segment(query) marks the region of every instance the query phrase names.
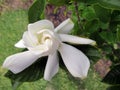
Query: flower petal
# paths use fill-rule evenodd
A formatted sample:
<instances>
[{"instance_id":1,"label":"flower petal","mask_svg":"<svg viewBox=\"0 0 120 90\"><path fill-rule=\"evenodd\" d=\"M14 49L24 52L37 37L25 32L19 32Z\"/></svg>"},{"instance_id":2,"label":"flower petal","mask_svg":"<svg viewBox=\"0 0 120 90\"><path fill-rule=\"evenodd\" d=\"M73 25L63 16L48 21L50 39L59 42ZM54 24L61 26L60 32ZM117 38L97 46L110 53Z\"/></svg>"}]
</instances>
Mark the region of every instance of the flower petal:
<instances>
[{"instance_id":1,"label":"flower petal","mask_svg":"<svg viewBox=\"0 0 120 90\"><path fill-rule=\"evenodd\" d=\"M25 33L24 31L23 37L24 45L27 47L32 47L36 46L36 45L38 42L37 38L33 35L31 34L27 31Z\"/></svg>"},{"instance_id":2,"label":"flower petal","mask_svg":"<svg viewBox=\"0 0 120 90\"><path fill-rule=\"evenodd\" d=\"M95 45L97 43L93 40L89 39L76 36L63 34L59 34L60 37L63 42L66 42L76 44L86 44Z\"/></svg>"},{"instance_id":3,"label":"flower petal","mask_svg":"<svg viewBox=\"0 0 120 90\"><path fill-rule=\"evenodd\" d=\"M69 34L67 33L71 33L70 32L74 26L74 24L70 18L62 22L59 26L55 28L55 32Z\"/></svg>"},{"instance_id":4,"label":"flower petal","mask_svg":"<svg viewBox=\"0 0 120 90\"><path fill-rule=\"evenodd\" d=\"M18 53L10 56L6 58L6 59L3 64L4 69L5 68L8 68L10 70L14 73L15 73L15 74L20 72L27 68L28 67L36 61L40 56L36 55L33 53L29 51L25 51L27 52Z\"/></svg>"},{"instance_id":5,"label":"flower petal","mask_svg":"<svg viewBox=\"0 0 120 90\"><path fill-rule=\"evenodd\" d=\"M41 20L39 21L38 21L34 23L28 25L28 31L32 32L30 33L35 33L43 29L47 29L52 30L54 29L54 26L52 22L48 20Z\"/></svg>"},{"instance_id":6,"label":"flower petal","mask_svg":"<svg viewBox=\"0 0 120 90\"><path fill-rule=\"evenodd\" d=\"M20 48L26 48L25 44L24 46L24 41L22 39L16 43L15 46L15 47Z\"/></svg>"},{"instance_id":7,"label":"flower petal","mask_svg":"<svg viewBox=\"0 0 120 90\"><path fill-rule=\"evenodd\" d=\"M65 64L70 73L75 77L85 78L87 76L88 70L90 66L90 64L89 60L86 55L85 56L82 52L75 48L71 46L66 44L62 44L60 48L59 47L59 51L63 59L63 61Z\"/></svg>"},{"instance_id":8,"label":"flower petal","mask_svg":"<svg viewBox=\"0 0 120 90\"><path fill-rule=\"evenodd\" d=\"M44 75L44 79L50 81L53 76L57 73L59 68L59 64L58 59L57 52L54 53L50 55L49 55L48 59L45 70Z\"/></svg>"}]
</instances>

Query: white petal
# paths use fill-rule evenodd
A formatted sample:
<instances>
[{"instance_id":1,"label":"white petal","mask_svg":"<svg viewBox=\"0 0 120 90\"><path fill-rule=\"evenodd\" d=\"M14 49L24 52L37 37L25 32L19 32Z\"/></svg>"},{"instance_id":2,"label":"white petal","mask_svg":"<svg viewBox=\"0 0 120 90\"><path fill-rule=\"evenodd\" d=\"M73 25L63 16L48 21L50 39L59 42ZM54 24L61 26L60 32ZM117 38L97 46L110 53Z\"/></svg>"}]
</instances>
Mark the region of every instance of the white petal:
<instances>
[{"instance_id":1,"label":"white petal","mask_svg":"<svg viewBox=\"0 0 120 90\"><path fill-rule=\"evenodd\" d=\"M15 46L15 47L20 48L26 48L25 44L24 46L24 41L22 39L16 43Z\"/></svg>"},{"instance_id":2,"label":"white petal","mask_svg":"<svg viewBox=\"0 0 120 90\"><path fill-rule=\"evenodd\" d=\"M76 36L63 34L59 34L60 37L63 42L66 42L76 44L86 44L95 45L97 43L93 40L89 39Z\"/></svg>"},{"instance_id":3,"label":"white petal","mask_svg":"<svg viewBox=\"0 0 120 90\"><path fill-rule=\"evenodd\" d=\"M56 51L55 53L54 53L50 55L49 55L48 59L45 70L44 75L44 79L50 81L54 75L58 72L59 66L58 58L57 53Z\"/></svg>"},{"instance_id":4,"label":"white petal","mask_svg":"<svg viewBox=\"0 0 120 90\"><path fill-rule=\"evenodd\" d=\"M34 54L29 51L25 51L27 52L18 53L10 56L6 58L6 59L3 64L3 67L8 69L12 71L12 72L16 74L17 73L21 72L22 71L28 67L36 61L40 56Z\"/></svg>"},{"instance_id":5,"label":"white petal","mask_svg":"<svg viewBox=\"0 0 120 90\"><path fill-rule=\"evenodd\" d=\"M33 47L36 46L36 45L38 42L37 38L33 35L31 34L27 31L25 33L24 31L23 38L23 39L25 46L29 47Z\"/></svg>"},{"instance_id":6,"label":"white petal","mask_svg":"<svg viewBox=\"0 0 120 90\"><path fill-rule=\"evenodd\" d=\"M60 53L62 57L63 61L65 64L70 73L75 77L85 78L87 76L88 70L90 66L90 64L89 60L86 55L85 56L82 52L75 48L71 46L66 44L62 44L60 48L59 49Z\"/></svg>"},{"instance_id":7,"label":"white petal","mask_svg":"<svg viewBox=\"0 0 120 90\"><path fill-rule=\"evenodd\" d=\"M71 20L70 18L62 22L59 26L55 28L55 32L62 33L66 33L64 34L70 33L70 32L74 26L74 24Z\"/></svg>"},{"instance_id":8,"label":"white petal","mask_svg":"<svg viewBox=\"0 0 120 90\"><path fill-rule=\"evenodd\" d=\"M52 30L54 29L54 26L52 22L48 20L42 20L38 21L34 23L28 25L28 29L31 33L35 33L43 29L47 29Z\"/></svg>"}]
</instances>

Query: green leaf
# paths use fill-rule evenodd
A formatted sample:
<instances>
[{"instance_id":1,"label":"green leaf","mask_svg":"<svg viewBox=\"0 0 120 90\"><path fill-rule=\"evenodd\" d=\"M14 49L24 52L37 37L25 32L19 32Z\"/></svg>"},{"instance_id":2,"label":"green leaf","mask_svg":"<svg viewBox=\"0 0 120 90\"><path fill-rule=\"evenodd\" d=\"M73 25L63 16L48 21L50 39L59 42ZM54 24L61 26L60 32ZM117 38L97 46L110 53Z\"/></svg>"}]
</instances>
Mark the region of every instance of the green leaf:
<instances>
[{"instance_id":1,"label":"green leaf","mask_svg":"<svg viewBox=\"0 0 120 90\"><path fill-rule=\"evenodd\" d=\"M96 61L101 58L101 55L98 49L94 47L90 47L86 50L86 54L89 58L90 59L93 61Z\"/></svg>"},{"instance_id":2,"label":"green leaf","mask_svg":"<svg viewBox=\"0 0 120 90\"><path fill-rule=\"evenodd\" d=\"M116 85L120 84L120 65L115 65L117 66L113 67L103 79L102 82L107 83L112 85Z\"/></svg>"},{"instance_id":3,"label":"green leaf","mask_svg":"<svg viewBox=\"0 0 120 90\"><path fill-rule=\"evenodd\" d=\"M105 55L106 54L111 54L113 51L111 46L109 45L102 45L102 47L101 48Z\"/></svg>"},{"instance_id":4,"label":"green leaf","mask_svg":"<svg viewBox=\"0 0 120 90\"><path fill-rule=\"evenodd\" d=\"M99 3L103 6L107 8L113 9L117 9L120 10L120 0L98 0Z\"/></svg>"},{"instance_id":5,"label":"green leaf","mask_svg":"<svg viewBox=\"0 0 120 90\"><path fill-rule=\"evenodd\" d=\"M38 61L23 71L17 74L14 74L10 71L9 71L4 75L7 77L11 79L12 81L17 82L28 82L35 81L41 78L42 76L43 78L44 67L45 69L46 59L47 57L43 58L39 59L41 60L36 60Z\"/></svg>"},{"instance_id":6,"label":"green leaf","mask_svg":"<svg viewBox=\"0 0 120 90\"><path fill-rule=\"evenodd\" d=\"M98 3L102 6L109 9L120 10L120 0L78 0L79 2L83 2L89 5L93 4Z\"/></svg>"},{"instance_id":7,"label":"green leaf","mask_svg":"<svg viewBox=\"0 0 120 90\"><path fill-rule=\"evenodd\" d=\"M40 18L40 17L44 10L45 4L45 0L36 0L30 8L28 12L28 17L29 23L33 23L41 19Z\"/></svg>"},{"instance_id":8,"label":"green leaf","mask_svg":"<svg viewBox=\"0 0 120 90\"><path fill-rule=\"evenodd\" d=\"M118 26L117 33L117 42L120 42L120 26Z\"/></svg>"},{"instance_id":9,"label":"green leaf","mask_svg":"<svg viewBox=\"0 0 120 90\"><path fill-rule=\"evenodd\" d=\"M70 0L47 0L48 3L51 4L58 6L60 6L64 5L69 4Z\"/></svg>"},{"instance_id":10,"label":"green leaf","mask_svg":"<svg viewBox=\"0 0 120 90\"><path fill-rule=\"evenodd\" d=\"M101 57L101 55L98 49L95 47L88 45L72 45L75 47L85 53L85 55L87 55L88 56L91 61L92 59L92 62L96 61L95 62Z\"/></svg>"},{"instance_id":11,"label":"green leaf","mask_svg":"<svg viewBox=\"0 0 120 90\"><path fill-rule=\"evenodd\" d=\"M12 89L14 90L18 90L16 89L24 82L13 81L11 80L12 85Z\"/></svg>"},{"instance_id":12,"label":"green leaf","mask_svg":"<svg viewBox=\"0 0 120 90\"><path fill-rule=\"evenodd\" d=\"M98 3L102 6L106 8L111 9L120 10L120 0L78 0L79 2L83 2L89 5Z\"/></svg>"},{"instance_id":13,"label":"green leaf","mask_svg":"<svg viewBox=\"0 0 120 90\"><path fill-rule=\"evenodd\" d=\"M91 4L97 3L99 1L97 0L77 0L77 1L86 3L90 5Z\"/></svg>"},{"instance_id":14,"label":"green leaf","mask_svg":"<svg viewBox=\"0 0 120 90\"><path fill-rule=\"evenodd\" d=\"M114 10L112 13L111 18L112 23L113 21L120 22L120 10Z\"/></svg>"},{"instance_id":15,"label":"green leaf","mask_svg":"<svg viewBox=\"0 0 120 90\"><path fill-rule=\"evenodd\" d=\"M114 85L116 86L111 86L106 89L108 90L120 90L120 85Z\"/></svg>"},{"instance_id":16,"label":"green leaf","mask_svg":"<svg viewBox=\"0 0 120 90\"><path fill-rule=\"evenodd\" d=\"M110 31L105 31L100 33L101 38L103 38L108 44L112 44L116 43L116 34Z\"/></svg>"},{"instance_id":17,"label":"green leaf","mask_svg":"<svg viewBox=\"0 0 120 90\"><path fill-rule=\"evenodd\" d=\"M85 7L87 8L83 9L82 14L82 18L87 19L85 20L91 21L97 18L94 10L93 7L89 6L90 7Z\"/></svg>"},{"instance_id":18,"label":"green leaf","mask_svg":"<svg viewBox=\"0 0 120 90\"><path fill-rule=\"evenodd\" d=\"M86 23L85 28L86 32L90 33L90 34L98 30L99 28L99 21L97 20L92 20L94 21L90 21Z\"/></svg>"},{"instance_id":19,"label":"green leaf","mask_svg":"<svg viewBox=\"0 0 120 90\"><path fill-rule=\"evenodd\" d=\"M96 4L93 6L95 11L96 15L100 20L101 21L105 23L109 22L110 20L111 15L110 17L111 14L111 10L109 9L104 8L99 5L100 4Z\"/></svg>"},{"instance_id":20,"label":"green leaf","mask_svg":"<svg viewBox=\"0 0 120 90\"><path fill-rule=\"evenodd\" d=\"M109 28L109 23L106 23L99 21L100 28L106 30Z\"/></svg>"}]
</instances>

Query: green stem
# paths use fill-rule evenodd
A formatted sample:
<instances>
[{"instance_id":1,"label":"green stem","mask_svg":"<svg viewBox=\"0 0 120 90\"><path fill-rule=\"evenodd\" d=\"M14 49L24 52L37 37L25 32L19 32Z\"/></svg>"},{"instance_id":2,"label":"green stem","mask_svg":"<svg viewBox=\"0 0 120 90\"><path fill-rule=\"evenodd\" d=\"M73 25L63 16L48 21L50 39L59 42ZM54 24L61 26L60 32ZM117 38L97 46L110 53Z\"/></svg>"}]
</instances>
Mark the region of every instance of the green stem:
<instances>
[{"instance_id":1,"label":"green stem","mask_svg":"<svg viewBox=\"0 0 120 90\"><path fill-rule=\"evenodd\" d=\"M82 26L80 17L79 13L78 4L76 0L74 3L74 4L76 12L76 13L78 20L78 24L80 29L83 30L83 27Z\"/></svg>"}]
</instances>

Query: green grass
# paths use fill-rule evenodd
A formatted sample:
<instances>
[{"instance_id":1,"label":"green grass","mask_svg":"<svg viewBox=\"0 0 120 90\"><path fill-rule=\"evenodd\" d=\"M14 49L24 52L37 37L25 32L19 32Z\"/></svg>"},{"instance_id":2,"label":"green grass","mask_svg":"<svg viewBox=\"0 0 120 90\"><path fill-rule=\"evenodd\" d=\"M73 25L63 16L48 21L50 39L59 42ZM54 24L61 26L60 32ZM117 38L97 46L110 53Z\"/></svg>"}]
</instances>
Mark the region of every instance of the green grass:
<instances>
[{"instance_id":1,"label":"green grass","mask_svg":"<svg viewBox=\"0 0 120 90\"><path fill-rule=\"evenodd\" d=\"M27 11L22 10L18 10L16 11L11 11L2 13L2 15L0 17L0 90L12 90L11 84L9 79L5 77L4 76L4 75L7 70L2 68L1 66L6 57L10 55L21 51L23 49L18 49L14 47L14 44L21 38L23 33L27 28L28 21L27 20ZM18 90L106 90L107 85L104 84L99 81L101 80L98 76L92 69L89 70L89 74L87 78L85 80L81 81L78 79L73 78L72 76L65 72L61 69L60 69L58 74L54 77L50 83L46 82L45 80L41 79L35 82L25 83L18 88Z\"/></svg>"}]
</instances>

